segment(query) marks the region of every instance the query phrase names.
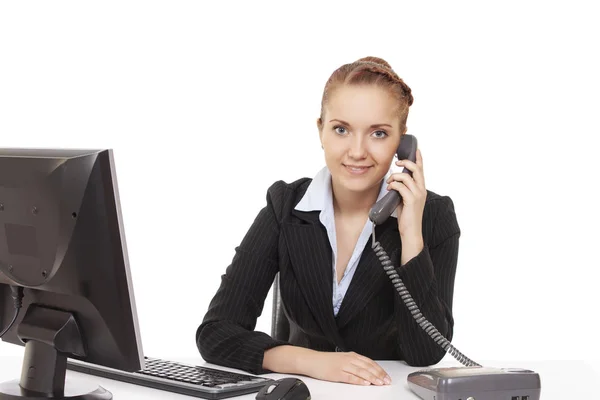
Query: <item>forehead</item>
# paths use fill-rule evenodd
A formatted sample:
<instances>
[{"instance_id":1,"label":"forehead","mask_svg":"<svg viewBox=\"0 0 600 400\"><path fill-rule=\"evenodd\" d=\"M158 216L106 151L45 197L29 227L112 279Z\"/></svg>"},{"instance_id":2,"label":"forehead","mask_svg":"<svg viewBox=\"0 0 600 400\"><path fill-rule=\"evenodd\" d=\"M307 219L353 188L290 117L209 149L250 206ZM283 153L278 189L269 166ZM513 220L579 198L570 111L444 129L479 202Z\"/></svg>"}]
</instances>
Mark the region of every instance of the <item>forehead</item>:
<instances>
[{"instance_id":1,"label":"forehead","mask_svg":"<svg viewBox=\"0 0 600 400\"><path fill-rule=\"evenodd\" d=\"M397 117L398 104L388 90L375 85L343 85L335 89L331 94L326 104L327 120L334 118L350 122L363 120L369 123L389 123Z\"/></svg>"}]
</instances>

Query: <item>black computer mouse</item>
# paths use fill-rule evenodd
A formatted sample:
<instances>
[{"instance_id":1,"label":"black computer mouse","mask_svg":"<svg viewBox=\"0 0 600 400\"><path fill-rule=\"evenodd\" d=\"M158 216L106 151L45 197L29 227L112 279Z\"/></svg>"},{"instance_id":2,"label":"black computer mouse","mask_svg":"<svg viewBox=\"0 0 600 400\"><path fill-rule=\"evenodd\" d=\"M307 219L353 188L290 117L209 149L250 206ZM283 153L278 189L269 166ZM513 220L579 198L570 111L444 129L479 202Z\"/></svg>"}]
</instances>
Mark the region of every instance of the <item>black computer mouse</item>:
<instances>
[{"instance_id":1,"label":"black computer mouse","mask_svg":"<svg viewBox=\"0 0 600 400\"><path fill-rule=\"evenodd\" d=\"M291 378L285 378L274 381L267 384L257 393L256 398L258 400L310 400L311 396L308 388L302 380L289 377Z\"/></svg>"}]
</instances>

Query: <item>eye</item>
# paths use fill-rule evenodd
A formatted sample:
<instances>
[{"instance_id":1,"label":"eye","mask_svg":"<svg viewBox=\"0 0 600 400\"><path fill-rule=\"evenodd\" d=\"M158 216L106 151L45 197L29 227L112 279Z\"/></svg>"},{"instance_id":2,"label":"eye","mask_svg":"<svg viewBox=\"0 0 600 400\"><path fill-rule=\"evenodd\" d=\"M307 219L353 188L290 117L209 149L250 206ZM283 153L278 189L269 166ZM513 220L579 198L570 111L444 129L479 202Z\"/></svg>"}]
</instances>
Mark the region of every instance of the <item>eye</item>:
<instances>
[{"instance_id":1,"label":"eye","mask_svg":"<svg viewBox=\"0 0 600 400\"><path fill-rule=\"evenodd\" d=\"M384 130L381 130L374 132L373 135L378 138L383 138L387 136L388 136L387 132L383 131Z\"/></svg>"},{"instance_id":2,"label":"eye","mask_svg":"<svg viewBox=\"0 0 600 400\"><path fill-rule=\"evenodd\" d=\"M333 127L333 128L336 133L340 135L345 135L347 132L346 128L342 126L338 125L337 125Z\"/></svg>"}]
</instances>

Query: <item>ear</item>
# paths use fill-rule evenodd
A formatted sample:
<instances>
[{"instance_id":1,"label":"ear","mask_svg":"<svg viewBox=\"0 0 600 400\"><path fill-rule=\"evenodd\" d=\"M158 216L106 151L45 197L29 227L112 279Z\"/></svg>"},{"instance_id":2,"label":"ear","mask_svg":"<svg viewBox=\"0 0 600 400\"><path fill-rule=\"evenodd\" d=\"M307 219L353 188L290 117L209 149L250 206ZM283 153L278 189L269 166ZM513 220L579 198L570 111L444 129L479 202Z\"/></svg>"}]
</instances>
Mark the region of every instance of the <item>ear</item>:
<instances>
[{"instance_id":1,"label":"ear","mask_svg":"<svg viewBox=\"0 0 600 400\"><path fill-rule=\"evenodd\" d=\"M322 133L323 125L322 120L320 117L316 119L318 120L316 121L319 134L319 137L322 144Z\"/></svg>"}]
</instances>

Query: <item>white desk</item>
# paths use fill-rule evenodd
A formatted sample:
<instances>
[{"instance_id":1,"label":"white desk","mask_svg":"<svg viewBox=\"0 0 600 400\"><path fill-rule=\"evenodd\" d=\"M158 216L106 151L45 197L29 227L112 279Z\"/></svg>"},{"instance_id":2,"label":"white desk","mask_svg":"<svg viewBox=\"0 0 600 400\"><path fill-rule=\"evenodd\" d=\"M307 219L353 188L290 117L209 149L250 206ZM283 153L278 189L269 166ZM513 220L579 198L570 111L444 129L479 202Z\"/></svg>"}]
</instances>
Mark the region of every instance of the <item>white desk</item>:
<instances>
[{"instance_id":1,"label":"white desk","mask_svg":"<svg viewBox=\"0 0 600 400\"><path fill-rule=\"evenodd\" d=\"M540 373L542 384L541 400L588 399L599 398L599 389L594 389L593 385L600 382L600 378L589 365L581 361L518 362L514 363L500 362L487 362L479 360L483 365L497 367L516 367L530 369ZM313 400L330 399L358 400L368 399L399 400L403 399L414 400L419 398L408 389L406 382L407 374L419 368L408 367L404 363L395 361L381 361L380 365L387 371L393 380L392 385L386 386L372 386L364 387L352 385L320 381L305 377L300 377L307 385L311 393ZM170 399L189 400L194 398L177 394L78 373L68 370L67 379L80 379L97 384L112 392L115 400L137 400ZM0 382L16 379L20 376L21 358L13 356L0 356ZM177 360L193 364L221 368L206 363L199 357ZM232 399L248 400L255 399L255 393L237 397ZM438 366L458 366L458 362L442 361ZM278 379L285 376L280 374L266 374L269 378Z\"/></svg>"}]
</instances>

